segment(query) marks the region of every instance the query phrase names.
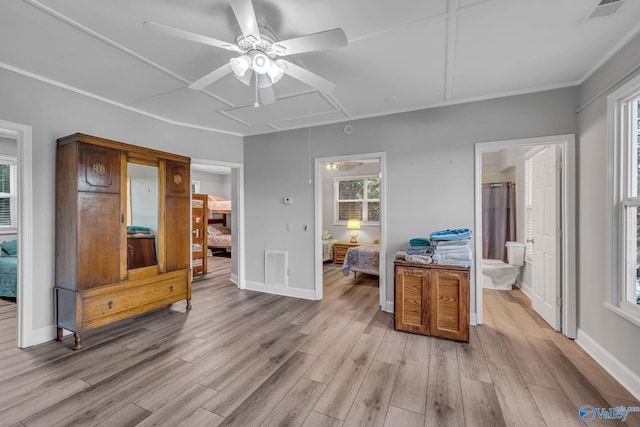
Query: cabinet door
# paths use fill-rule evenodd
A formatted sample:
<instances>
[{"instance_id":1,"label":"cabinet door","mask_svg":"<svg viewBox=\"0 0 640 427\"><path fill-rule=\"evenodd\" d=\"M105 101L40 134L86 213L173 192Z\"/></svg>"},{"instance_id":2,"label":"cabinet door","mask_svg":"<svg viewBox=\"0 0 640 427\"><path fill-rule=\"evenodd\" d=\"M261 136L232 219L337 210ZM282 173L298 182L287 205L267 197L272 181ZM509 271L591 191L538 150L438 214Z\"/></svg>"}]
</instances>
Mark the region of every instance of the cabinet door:
<instances>
[{"instance_id":1,"label":"cabinet door","mask_svg":"<svg viewBox=\"0 0 640 427\"><path fill-rule=\"evenodd\" d=\"M429 334L430 320L429 308L428 307L429 271L424 269L397 266L395 273L395 329L423 334Z\"/></svg>"},{"instance_id":2,"label":"cabinet door","mask_svg":"<svg viewBox=\"0 0 640 427\"><path fill-rule=\"evenodd\" d=\"M189 164L166 160L166 195L169 197L190 197L190 188L191 190Z\"/></svg>"},{"instance_id":3,"label":"cabinet door","mask_svg":"<svg viewBox=\"0 0 640 427\"><path fill-rule=\"evenodd\" d=\"M119 151L111 148L80 143L78 146L78 191L84 191L110 193L119 193L120 189Z\"/></svg>"},{"instance_id":4,"label":"cabinet door","mask_svg":"<svg viewBox=\"0 0 640 427\"><path fill-rule=\"evenodd\" d=\"M116 194L93 192L78 192L77 232L77 252L71 260L77 267L77 281L76 285L78 289L84 289L116 283L120 280L120 266L121 258L120 253L121 231L120 202L120 196Z\"/></svg>"},{"instance_id":5,"label":"cabinet door","mask_svg":"<svg viewBox=\"0 0 640 427\"><path fill-rule=\"evenodd\" d=\"M433 269L431 273L431 288L430 295L431 325L430 329L431 335L446 338L463 341L468 341L469 316L469 275L467 271Z\"/></svg>"}]
</instances>

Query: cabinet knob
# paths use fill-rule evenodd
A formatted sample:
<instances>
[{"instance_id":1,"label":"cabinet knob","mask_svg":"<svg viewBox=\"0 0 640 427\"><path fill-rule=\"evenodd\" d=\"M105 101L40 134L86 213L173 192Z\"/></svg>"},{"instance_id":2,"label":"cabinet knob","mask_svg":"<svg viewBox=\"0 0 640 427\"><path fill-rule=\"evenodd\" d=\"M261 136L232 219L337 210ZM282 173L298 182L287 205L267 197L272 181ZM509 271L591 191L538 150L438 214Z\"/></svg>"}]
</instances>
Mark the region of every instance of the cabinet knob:
<instances>
[{"instance_id":1,"label":"cabinet knob","mask_svg":"<svg viewBox=\"0 0 640 427\"><path fill-rule=\"evenodd\" d=\"M169 289L170 289L170 292L173 292L173 285L171 285Z\"/></svg>"},{"instance_id":2,"label":"cabinet knob","mask_svg":"<svg viewBox=\"0 0 640 427\"><path fill-rule=\"evenodd\" d=\"M108 308L111 309L113 305L113 303L114 302L110 301L108 303Z\"/></svg>"}]
</instances>

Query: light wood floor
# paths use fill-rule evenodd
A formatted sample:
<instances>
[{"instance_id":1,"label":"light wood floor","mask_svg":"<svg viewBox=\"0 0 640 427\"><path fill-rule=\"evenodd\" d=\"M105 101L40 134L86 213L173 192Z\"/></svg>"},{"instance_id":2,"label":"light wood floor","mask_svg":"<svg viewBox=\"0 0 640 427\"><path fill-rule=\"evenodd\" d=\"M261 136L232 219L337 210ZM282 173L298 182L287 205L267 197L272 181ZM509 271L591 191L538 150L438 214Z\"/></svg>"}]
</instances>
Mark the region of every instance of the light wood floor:
<instances>
[{"instance_id":1,"label":"light wood floor","mask_svg":"<svg viewBox=\"0 0 640 427\"><path fill-rule=\"evenodd\" d=\"M208 276L194 281L193 310L185 315L183 303L85 334L83 351L71 351L71 337L24 350L15 349L15 304L0 302L0 426L38 426L69 425L130 426L300 425L307 426L429 426L442 425L497 426L503 425L564 426L580 425L577 408L587 403L595 407L636 406L640 404L573 342L552 331L530 308L530 303L520 291L484 291L485 325L471 328L470 343L465 344L393 331L392 316L379 311L377 281L369 275L343 277L336 266L325 266L325 298L320 303L239 290L228 280L230 259L212 257ZM627 424L640 425L638 414L632 414Z\"/></svg>"}]
</instances>

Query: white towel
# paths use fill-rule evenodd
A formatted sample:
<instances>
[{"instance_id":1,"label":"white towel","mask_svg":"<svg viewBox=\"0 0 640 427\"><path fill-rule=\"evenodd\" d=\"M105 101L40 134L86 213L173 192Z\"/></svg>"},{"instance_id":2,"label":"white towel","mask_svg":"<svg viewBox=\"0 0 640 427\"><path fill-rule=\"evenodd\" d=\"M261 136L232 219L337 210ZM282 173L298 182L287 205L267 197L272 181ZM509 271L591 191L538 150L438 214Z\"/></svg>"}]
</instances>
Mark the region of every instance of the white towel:
<instances>
[{"instance_id":1,"label":"white towel","mask_svg":"<svg viewBox=\"0 0 640 427\"><path fill-rule=\"evenodd\" d=\"M433 260L431 256L411 255L406 255L404 259L408 262L424 264L430 264L434 261Z\"/></svg>"}]
</instances>

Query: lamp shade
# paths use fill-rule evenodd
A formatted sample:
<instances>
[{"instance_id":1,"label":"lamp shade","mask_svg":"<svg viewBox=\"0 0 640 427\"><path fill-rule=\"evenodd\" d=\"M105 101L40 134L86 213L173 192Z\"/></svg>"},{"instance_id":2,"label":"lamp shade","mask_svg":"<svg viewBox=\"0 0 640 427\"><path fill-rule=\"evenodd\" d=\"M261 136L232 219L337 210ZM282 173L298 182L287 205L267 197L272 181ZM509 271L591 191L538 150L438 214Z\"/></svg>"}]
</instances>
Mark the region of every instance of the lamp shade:
<instances>
[{"instance_id":1,"label":"lamp shade","mask_svg":"<svg viewBox=\"0 0 640 427\"><path fill-rule=\"evenodd\" d=\"M359 230L360 228L360 220L356 219L349 219L347 223L347 229L352 230Z\"/></svg>"}]
</instances>

